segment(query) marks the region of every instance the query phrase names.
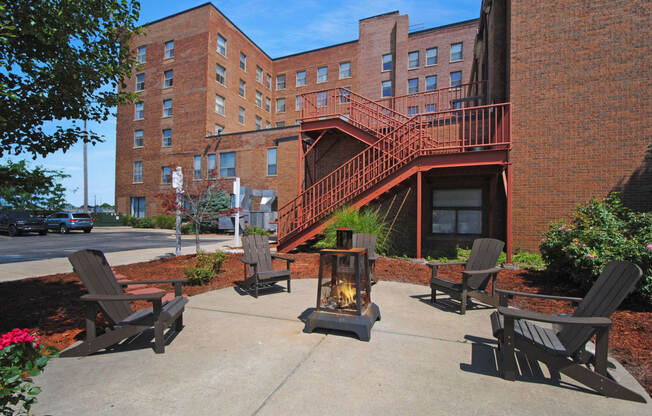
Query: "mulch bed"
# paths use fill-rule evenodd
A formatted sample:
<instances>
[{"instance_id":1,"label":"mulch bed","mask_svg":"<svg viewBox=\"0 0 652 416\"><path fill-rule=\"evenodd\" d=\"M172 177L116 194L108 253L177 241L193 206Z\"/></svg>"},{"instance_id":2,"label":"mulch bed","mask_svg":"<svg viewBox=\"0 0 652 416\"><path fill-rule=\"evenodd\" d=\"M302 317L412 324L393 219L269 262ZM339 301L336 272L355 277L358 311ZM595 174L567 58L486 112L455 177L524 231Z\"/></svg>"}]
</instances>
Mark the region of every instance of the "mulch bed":
<instances>
[{"instance_id":1,"label":"mulch bed","mask_svg":"<svg viewBox=\"0 0 652 416\"><path fill-rule=\"evenodd\" d=\"M15 327L36 329L45 344L63 349L82 338L85 326L83 307L77 300L85 291L74 272L4 283L0 283L0 333L7 332ZM614 323L610 335L610 351L652 395L652 310L644 305L624 304L612 317ZM543 273L523 270L504 270L499 273L497 287L510 290L557 295L580 296L584 294L567 284L549 280ZM115 267L116 272L125 275L131 280L146 280L183 278L185 269L195 264L195 256L176 257ZM379 280L390 280L425 285L429 285L430 269L424 265L400 259L380 258L376 265L376 275ZM243 279L243 266L236 255L229 255L219 274L208 285L184 285L184 294L191 296L209 291L233 286L235 281ZM513 306L546 313L568 313L573 311L569 303L522 298L514 299ZM316 278L318 267L318 255L314 253L301 253L292 256L297 260L292 266L292 279ZM461 280L461 266L440 267L439 275L452 280ZM140 301L132 303L134 309L150 306L149 302ZM170 285L151 285L168 291L172 290ZM285 263L278 260L278 267L283 267ZM424 288L424 294L429 292L429 288Z\"/></svg>"}]
</instances>

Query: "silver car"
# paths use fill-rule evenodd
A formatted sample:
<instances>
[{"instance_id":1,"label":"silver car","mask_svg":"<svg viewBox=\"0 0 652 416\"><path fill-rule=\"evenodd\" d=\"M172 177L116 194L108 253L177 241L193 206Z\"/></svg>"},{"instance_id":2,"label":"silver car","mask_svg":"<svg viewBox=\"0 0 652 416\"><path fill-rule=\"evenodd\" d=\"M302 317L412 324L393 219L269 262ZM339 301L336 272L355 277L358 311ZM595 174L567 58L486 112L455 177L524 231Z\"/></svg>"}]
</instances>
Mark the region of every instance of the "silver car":
<instances>
[{"instance_id":1,"label":"silver car","mask_svg":"<svg viewBox=\"0 0 652 416\"><path fill-rule=\"evenodd\" d=\"M90 233L94 225L94 219L87 213L74 213L58 212L46 218L46 221L49 229L59 230L58 231L63 234L67 234L72 230L82 230L86 233Z\"/></svg>"}]
</instances>

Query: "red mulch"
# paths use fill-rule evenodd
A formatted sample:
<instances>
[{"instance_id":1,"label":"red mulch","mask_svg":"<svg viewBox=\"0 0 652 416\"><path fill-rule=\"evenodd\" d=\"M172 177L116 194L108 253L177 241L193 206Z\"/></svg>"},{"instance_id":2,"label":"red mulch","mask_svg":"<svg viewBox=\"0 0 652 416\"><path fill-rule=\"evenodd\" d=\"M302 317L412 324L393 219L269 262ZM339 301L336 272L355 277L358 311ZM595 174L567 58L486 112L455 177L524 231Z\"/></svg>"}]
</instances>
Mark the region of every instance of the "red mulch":
<instances>
[{"instance_id":1,"label":"red mulch","mask_svg":"<svg viewBox=\"0 0 652 416\"><path fill-rule=\"evenodd\" d=\"M85 292L74 272L4 283L0 283L0 334L17 327L36 329L46 345L53 345L62 349L81 339L85 327L83 307L76 299ZM610 336L611 352L648 391L652 394L652 312L649 307L638 305L623 305L612 317L614 323ZM520 270L504 270L499 273L497 287L510 290L557 295L584 295L570 286L547 279L543 273ZM177 257L115 267L116 272L126 275L131 280L171 279L184 277L184 270L195 263L195 256ZM399 259L382 258L377 261L376 274L378 279L429 285L430 269L424 265ZM236 255L229 255L219 274L208 285L184 285L184 294L191 296L208 291L232 286L236 280L242 279L243 266ZM513 300L515 306L546 313L567 313L573 311L569 303L522 298ZM318 255L313 253L301 253L293 256L297 261L292 265L293 279L315 278L318 270ZM460 280L460 266L440 267L439 275L452 280ZM147 302L134 302L134 309L149 306ZM167 290L172 290L170 285L151 285ZM285 263L278 260L279 268ZM424 293L430 291L424 287Z\"/></svg>"}]
</instances>

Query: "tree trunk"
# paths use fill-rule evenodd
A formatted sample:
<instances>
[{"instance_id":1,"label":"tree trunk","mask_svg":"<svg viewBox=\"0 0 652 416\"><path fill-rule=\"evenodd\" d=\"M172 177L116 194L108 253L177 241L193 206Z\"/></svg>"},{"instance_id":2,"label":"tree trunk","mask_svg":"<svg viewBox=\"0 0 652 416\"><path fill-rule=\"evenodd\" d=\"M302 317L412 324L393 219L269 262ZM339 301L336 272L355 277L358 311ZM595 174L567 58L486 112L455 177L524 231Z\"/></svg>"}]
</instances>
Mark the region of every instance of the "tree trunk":
<instances>
[{"instance_id":1,"label":"tree trunk","mask_svg":"<svg viewBox=\"0 0 652 416\"><path fill-rule=\"evenodd\" d=\"M199 236L200 232L200 223L195 223L195 235L196 251L197 255L200 251L200 240Z\"/></svg>"}]
</instances>

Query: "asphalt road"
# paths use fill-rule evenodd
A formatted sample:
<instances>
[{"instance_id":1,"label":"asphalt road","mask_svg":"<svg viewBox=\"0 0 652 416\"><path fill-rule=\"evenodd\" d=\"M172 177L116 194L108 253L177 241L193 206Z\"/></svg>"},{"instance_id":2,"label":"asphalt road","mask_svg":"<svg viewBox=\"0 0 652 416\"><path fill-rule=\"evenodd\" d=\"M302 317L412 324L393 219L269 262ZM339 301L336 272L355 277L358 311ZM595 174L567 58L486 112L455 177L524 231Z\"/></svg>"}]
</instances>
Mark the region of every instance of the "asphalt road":
<instances>
[{"instance_id":1,"label":"asphalt road","mask_svg":"<svg viewBox=\"0 0 652 416\"><path fill-rule=\"evenodd\" d=\"M89 248L110 252L167 247L173 252L175 245L174 235L166 232L127 229L123 231L95 229L88 235L82 231L73 231L68 234L60 234L51 232L44 236L32 233L9 238L6 234L0 234L0 264L47 259L67 256L76 251ZM201 237L201 243L217 243L225 239L213 236ZM194 237L189 238L185 236L182 240L182 246L194 246Z\"/></svg>"}]
</instances>

